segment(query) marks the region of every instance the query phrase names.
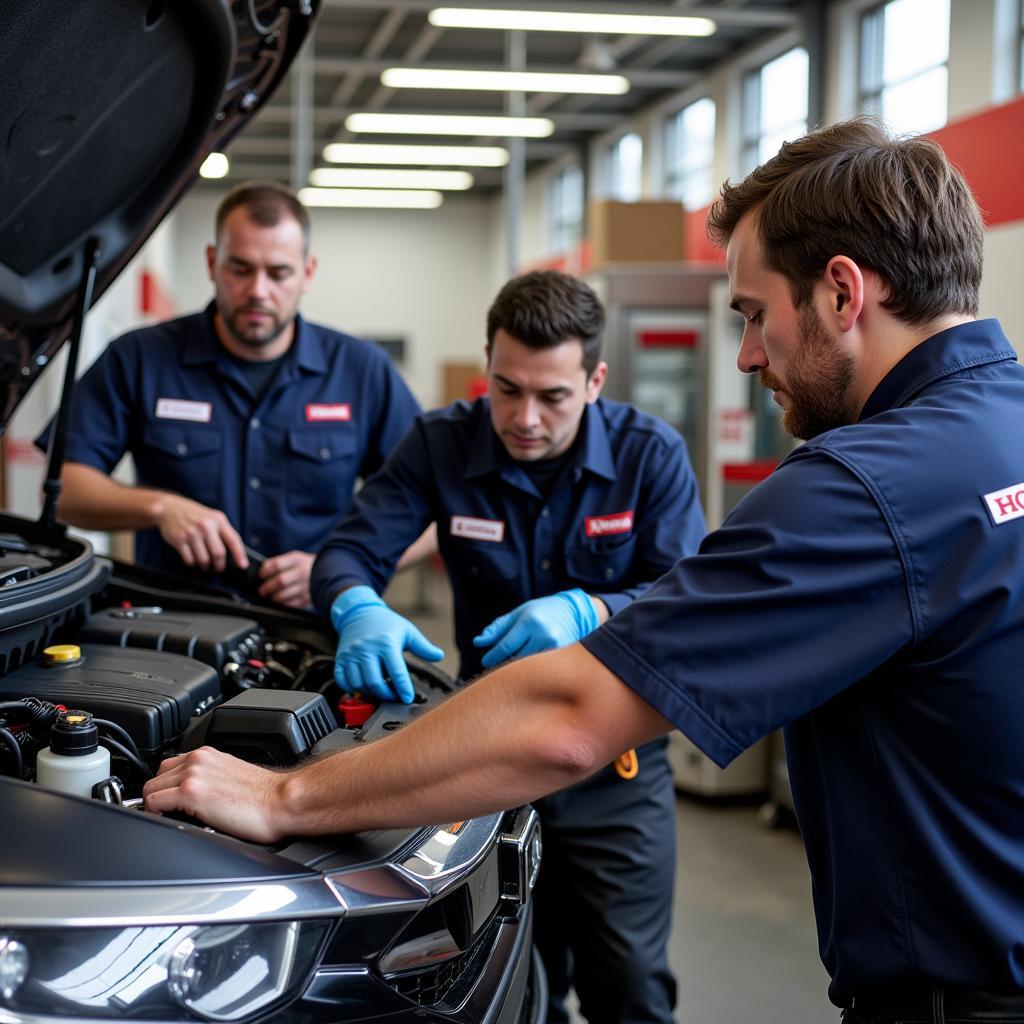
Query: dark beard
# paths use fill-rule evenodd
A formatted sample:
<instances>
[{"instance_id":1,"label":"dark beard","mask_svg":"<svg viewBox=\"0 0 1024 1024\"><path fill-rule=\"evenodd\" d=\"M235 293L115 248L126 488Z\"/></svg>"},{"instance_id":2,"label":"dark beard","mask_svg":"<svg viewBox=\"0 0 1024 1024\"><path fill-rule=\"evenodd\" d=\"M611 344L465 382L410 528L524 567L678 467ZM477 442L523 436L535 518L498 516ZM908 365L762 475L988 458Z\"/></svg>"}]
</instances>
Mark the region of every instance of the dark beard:
<instances>
[{"instance_id":1,"label":"dark beard","mask_svg":"<svg viewBox=\"0 0 1024 1024\"><path fill-rule=\"evenodd\" d=\"M233 311L230 317L224 321L233 338L240 344L257 351L265 348L278 338L287 326L287 321L274 317L268 326L260 333L255 335L240 328L239 323L245 315L245 308L240 308Z\"/></svg>"},{"instance_id":2,"label":"dark beard","mask_svg":"<svg viewBox=\"0 0 1024 1024\"><path fill-rule=\"evenodd\" d=\"M799 314L800 345L789 366L785 383L765 369L759 372L760 385L774 391L783 390L788 400L783 417L783 425L787 432L798 439L807 440L827 431L856 421L857 413L851 393L854 374L852 358L843 354L829 335L813 306L805 306Z\"/></svg>"}]
</instances>

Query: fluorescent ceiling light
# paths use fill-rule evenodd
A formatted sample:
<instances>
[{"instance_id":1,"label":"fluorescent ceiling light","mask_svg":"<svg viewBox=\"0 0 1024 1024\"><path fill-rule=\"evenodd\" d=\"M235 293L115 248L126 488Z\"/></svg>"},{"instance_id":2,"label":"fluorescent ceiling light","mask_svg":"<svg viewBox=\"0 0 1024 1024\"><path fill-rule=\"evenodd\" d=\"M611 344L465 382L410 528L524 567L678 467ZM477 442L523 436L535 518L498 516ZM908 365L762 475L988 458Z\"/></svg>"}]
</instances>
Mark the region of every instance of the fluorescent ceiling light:
<instances>
[{"instance_id":1,"label":"fluorescent ceiling light","mask_svg":"<svg viewBox=\"0 0 1024 1024\"><path fill-rule=\"evenodd\" d=\"M217 179L225 177L228 173L229 169L229 160L225 154L218 152L211 152L203 162L200 168L199 173L201 177L209 179Z\"/></svg>"},{"instance_id":2,"label":"fluorescent ceiling light","mask_svg":"<svg viewBox=\"0 0 1024 1024\"><path fill-rule=\"evenodd\" d=\"M509 155L507 150L501 147L391 145L359 143L334 143L326 145L323 152L324 159L333 163L429 165L501 167L508 163Z\"/></svg>"},{"instance_id":3,"label":"fluorescent ceiling light","mask_svg":"<svg viewBox=\"0 0 1024 1024\"><path fill-rule=\"evenodd\" d=\"M341 189L308 187L299 190L299 198L305 206L336 207L430 209L439 207L444 199L440 192L427 190L363 189Z\"/></svg>"},{"instance_id":4,"label":"fluorescent ceiling light","mask_svg":"<svg viewBox=\"0 0 1024 1024\"><path fill-rule=\"evenodd\" d=\"M410 114L388 113L352 113L345 119L345 127L352 132L361 133L432 134L537 138L547 137L554 132L554 123L546 118L461 115Z\"/></svg>"},{"instance_id":5,"label":"fluorescent ceiling light","mask_svg":"<svg viewBox=\"0 0 1024 1024\"><path fill-rule=\"evenodd\" d=\"M474 180L472 175L465 171L445 170L422 170L343 168L319 168L310 172L311 185L332 188L370 188L389 189L394 188L417 189L464 190L471 188Z\"/></svg>"},{"instance_id":6,"label":"fluorescent ceiling light","mask_svg":"<svg viewBox=\"0 0 1024 1024\"><path fill-rule=\"evenodd\" d=\"M577 94L594 94L619 95L628 92L630 85L628 79L620 75L604 74L559 73L418 68L388 68L381 73L380 80L384 86L392 88L410 88L511 91Z\"/></svg>"},{"instance_id":7,"label":"fluorescent ceiling light","mask_svg":"<svg viewBox=\"0 0 1024 1024\"><path fill-rule=\"evenodd\" d=\"M701 17L591 13L552 11L497 10L441 7L428 12L428 20L432 25L450 28L472 28L589 33L613 35L702 36L712 35L716 27L711 19Z\"/></svg>"}]
</instances>

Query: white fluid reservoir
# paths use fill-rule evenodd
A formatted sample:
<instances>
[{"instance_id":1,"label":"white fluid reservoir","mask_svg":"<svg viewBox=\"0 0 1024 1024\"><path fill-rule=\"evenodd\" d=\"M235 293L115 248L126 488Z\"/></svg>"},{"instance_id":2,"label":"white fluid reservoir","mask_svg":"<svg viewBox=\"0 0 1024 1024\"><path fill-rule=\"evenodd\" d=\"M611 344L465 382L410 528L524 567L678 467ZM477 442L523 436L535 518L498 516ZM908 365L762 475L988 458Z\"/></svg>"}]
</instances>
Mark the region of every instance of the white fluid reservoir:
<instances>
[{"instance_id":1,"label":"white fluid reservoir","mask_svg":"<svg viewBox=\"0 0 1024 1024\"><path fill-rule=\"evenodd\" d=\"M110 755L108 750L98 744L98 730L90 714L82 711L69 711L58 719L51 728L50 746L38 754L36 766L36 783L47 788L90 798L94 786L110 776Z\"/></svg>"}]
</instances>

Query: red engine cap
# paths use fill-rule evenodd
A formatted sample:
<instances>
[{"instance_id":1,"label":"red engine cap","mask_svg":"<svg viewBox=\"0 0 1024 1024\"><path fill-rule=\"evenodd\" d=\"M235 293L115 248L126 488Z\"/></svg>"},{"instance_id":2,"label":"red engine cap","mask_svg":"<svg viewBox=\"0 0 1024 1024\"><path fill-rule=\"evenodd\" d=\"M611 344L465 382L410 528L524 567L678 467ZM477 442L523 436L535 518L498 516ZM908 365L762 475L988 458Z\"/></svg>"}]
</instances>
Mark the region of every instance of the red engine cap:
<instances>
[{"instance_id":1,"label":"red engine cap","mask_svg":"<svg viewBox=\"0 0 1024 1024\"><path fill-rule=\"evenodd\" d=\"M375 710L375 705L365 700L360 696L347 695L340 698L338 702L338 710L346 727L357 727L363 725Z\"/></svg>"}]
</instances>

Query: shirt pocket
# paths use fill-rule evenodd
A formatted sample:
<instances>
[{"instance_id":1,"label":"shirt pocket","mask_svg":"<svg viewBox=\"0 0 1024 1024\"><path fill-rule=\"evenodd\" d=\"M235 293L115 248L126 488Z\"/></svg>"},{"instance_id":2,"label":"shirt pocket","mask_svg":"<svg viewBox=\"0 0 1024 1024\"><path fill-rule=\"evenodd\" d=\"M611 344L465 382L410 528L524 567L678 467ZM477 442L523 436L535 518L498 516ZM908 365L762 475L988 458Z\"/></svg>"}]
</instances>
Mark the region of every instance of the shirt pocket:
<instances>
[{"instance_id":1,"label":"shirt pocket","mask_svg":"<svg viewBox=\"0 0 1024 1024\"><path fill-rule=\"evenodd\" d=\"M567 575L574 581L587 585L597 585L610 592L634 584L633 564L637 539L634 533L620 537L595 538L576 544L567 546L565 553Z\"/></svg>"},{"instance_id":2,"label":"shirt pocket","mask_svg":"<svg viewBox=\"0 0 1024 1024\"><path fill-rule=\"evenodd\" d=\"M442 548L442 553L449 566L449 573L453 581L453 594L473 637L499 616L512 610L526 599L526 571L522 556L515 551L498 544L471 540L459 540Z\"/></svg>"},{"instance_id":3,"label":"shirt pocket","mask_svg":"<svg viewBox=\"0 0 1024 1024\"><path fill-rule=\"evenodd\" d=\"M180 494L213 508L222 508L222 436L216 428L177 424L148 424L144 430L142 450L134 454L139 483L144 486L153 486Z\"/></svg>"},{"instance_id":4,"label":"shirt pocket","mask_svg":"<svg viewBox=\"0 0 1024 1024\"><path fill-rule=\"evenodd\" d=\"M485 542L463 541L452 546L451 559L456 570L471 583L490 583L499 584L518 579L524 570L520 556L514 551L496 544Z\"/></svg>"},{"instance_id":5,"label":"shirt pocket","mask_svg":"<svg viewBox=\"0 0 1024 1024\"><path fill-rule=\"evenodd\" d=\"M287 434L288 464L286 502L290 510L300 515L338 519L348 510L359 466L359 449L358 438L354 431L320 426L309 428L290 428Z\"/></svg>"}]
</instances>

